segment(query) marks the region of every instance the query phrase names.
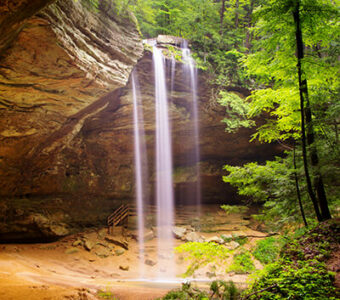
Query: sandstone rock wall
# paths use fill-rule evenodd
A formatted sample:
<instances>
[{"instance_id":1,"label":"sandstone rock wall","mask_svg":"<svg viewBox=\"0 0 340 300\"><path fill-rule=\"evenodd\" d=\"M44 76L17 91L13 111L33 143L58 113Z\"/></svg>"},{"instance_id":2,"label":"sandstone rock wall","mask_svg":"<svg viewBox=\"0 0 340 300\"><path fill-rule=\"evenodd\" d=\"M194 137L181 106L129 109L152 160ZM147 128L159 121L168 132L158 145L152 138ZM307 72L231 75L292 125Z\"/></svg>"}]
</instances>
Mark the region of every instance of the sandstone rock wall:
<instances>
[{"instance_id":1,"label":"sandstone rock wall","mask_svg":"<svg viewBox=\"0 0 340 300\"><path fill-rule=\"evenodd\" d=\"M49 6L31 17L33 11L42 7L40 2L36 0L19 5L22 1L18 5L8 2L8 9L16 8L30 11L25 13L9 14L8 18L0 18L1 24L16 24L12 30L0 31L6 47L0 59L0 190L2 195L20 195L30 193L52 193L57 191L54 180L44 181L42 177L52 177L59 172L56 156L66 147L81 128L85 119L101 110L115 100L118 89L126 85L130 73L137 60L142 54L143 48L141 40L132 16L118 17L109 3L104 1L97 12L87 9L81 1L61 0ZM41 180L49 186L41 186ZM7 38L10 34L14 38Z\"/></svg>"},{"instance_id":2,"label":"sandstone rock wall","mask_svg":"<svg viewBox=\"0 0 340 300\"><path fill-rule=\"evenodd\" d=\"M17 0L0 3L0 12L8 12L0 16L0 224L0 240L47 238L51 239L75 231L84 226L91 226L105 223L106 217L119 202L134 200L134 172L132 94L129 78L132 69L136 66L142 93L147 146L149 184L147 190L152 203L154 184L155 115L152 55L148 50L143 53L143 46L133 16L116 16L111 1L103 1L97 12L83 6L81 1L61 0L41 9L50 2ZM224 109L217 104L213 88L209 86L206 73L199 72L199 84L200 139L201 159L200 164L203 201L229 203L236 200L234 191L221 180L223 163L240 164L253 160L263 161L282 150L272 145L249 144L250 130L242 130L236 135L226 134L221 120L225 117ZM181 65L178 61L173 91L169 98L172 127L175 173L174 178L176 201L182 204L190 203L195 196L194 192L197 178L191 157L194 151L192 112L190 90L183 77ZM4 22L11 25L7 30L2 29Z\"/></svg>"},{"instance_id":3,"label":"sandstone rock wall","mask_svg":"<svg viewBox=\"0 0 340 300\"><path fill-rule=\"evenodd\" d=\"M92 191L95 195L108 196L118 199L134 201L134 156L133 133L133 105L131 81L127 86L121 90L115 105L111 104L97 114L90 117L85 121L83 127L67 149L61 152L60 158L64 162L66 178L59 180L66 182L70 192L73 188L81 186L83 190ZM222 181L222 165L227 164L240 165L252 161L263 161L281 153L281 149L275 145L267 145L256 142L248 143L253 130L243 129L236 134L227 134L222 120L225 116L225 110L217 103L213 88L209 85L207 75L203 72L199 72L198 80L200 137L199 141L201 157L200 161L202 194L202 202L207 203L231 203L239 201L234 189ZM197 180L193 159L195 151L194 128L190 86L184 79L182 63L177 62L175 76L174 89L169 96L169 107L172 131L175 193L177 204L186 204L195 203L195 188ZM155 112L152 52L146 51L143 57L136 66L136 71L141 90L147 147L148 167L148 191L150 202L153 202L155 170ZM168 75L167 82L169 90L171 85L171 80Z\"/></svg>"}]
</instances>

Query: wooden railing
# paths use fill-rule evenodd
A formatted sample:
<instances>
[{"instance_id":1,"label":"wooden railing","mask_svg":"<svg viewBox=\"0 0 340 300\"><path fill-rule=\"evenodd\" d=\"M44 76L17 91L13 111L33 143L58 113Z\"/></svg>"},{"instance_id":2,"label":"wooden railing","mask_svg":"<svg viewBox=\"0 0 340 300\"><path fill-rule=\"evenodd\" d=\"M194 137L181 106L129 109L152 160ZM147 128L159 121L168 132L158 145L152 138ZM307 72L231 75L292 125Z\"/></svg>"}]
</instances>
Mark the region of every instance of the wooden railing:
<instances>
[{"instance_id":1,"label":"wooden railing","mask_svg":"<svg viewBox=\"0 0 340 300\"><path fill-rule=\"evenodd\" d=\"M121 204L111 215L109 215L107 219L108 233L111 234L113 233L114 227L119 225L120 224L125 223L126 225L128 221L128 217L130 213L130 211L129 206L125 204Z\"/></svg>"},{"instance_id":2,"label":"wooden railing","mask_svg":"<svg viewBox=\"0 0 340 300\"><path fill-rule=\"evenodd\" d=\"M108 216L107 220L108 232L109 234L113 234L114 228L115 227L119 225L123 225L127 226L129 216L137 216L137 210L136 205L132 204L128 205L126 204L122 204L116 208L112 214ZM148 213L156 213L156 207L148 204L147 209Z\"/></svg>"}]
</instances>

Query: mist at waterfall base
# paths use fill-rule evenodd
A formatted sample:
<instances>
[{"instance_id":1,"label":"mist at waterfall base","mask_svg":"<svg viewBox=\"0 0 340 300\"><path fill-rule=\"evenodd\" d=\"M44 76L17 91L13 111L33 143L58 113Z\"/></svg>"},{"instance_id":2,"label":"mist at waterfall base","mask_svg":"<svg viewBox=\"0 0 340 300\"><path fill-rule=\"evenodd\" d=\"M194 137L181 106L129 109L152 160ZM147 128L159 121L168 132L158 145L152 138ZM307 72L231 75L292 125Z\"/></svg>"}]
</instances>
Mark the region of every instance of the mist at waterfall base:
<instances>
[{"instance_id":1,"label":"mist at waterfall base","mask_svg":"<svg viewBox=\"0 0 340 300\"><path fill-rule=\"evenodd\" d=\"M155 274L146 274L144 265L147 254L144 238L146 227L146 207L150 202L146 195L145 187L148 179L146 149L142 103L143 96L139 88L137 72L133 71L131 78L133 104L135 176L135 185L137 216L139 259L139 273L141 279L176 280L176 265L173 251L174 245L173 226L175 226L175 204L173 178L173 160L170 109L171 111L171 95L174 90L177 63L175 57L167 58L163 55L163 49L153 42L152 47L153 56L154 88L155 122L155 194L156 216L157 258ZM181 42L182 60L182 76L181 81L185 83L190 91L191 114L190 121L193 125L194 144L192 153L185 153L186 157L184 159L194 166L196 179L194 192L195 198L194 203L199 213L200 209L201 195L199 161L200 157L199 144L199 122L197 94L197 70L186 41ZM179 203L180 205L189 203Z\"/></svg>"}]
</instances>

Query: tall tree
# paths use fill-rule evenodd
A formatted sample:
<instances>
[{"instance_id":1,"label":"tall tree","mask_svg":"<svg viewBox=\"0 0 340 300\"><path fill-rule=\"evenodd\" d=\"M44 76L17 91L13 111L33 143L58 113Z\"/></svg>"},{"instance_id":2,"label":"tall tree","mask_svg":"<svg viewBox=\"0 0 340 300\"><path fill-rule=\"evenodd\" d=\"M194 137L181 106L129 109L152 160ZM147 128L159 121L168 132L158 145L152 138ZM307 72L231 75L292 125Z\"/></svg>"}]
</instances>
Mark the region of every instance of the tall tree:
<instances>
[{"instance_id":1,"label":"tall tree","mask_svg":"<svg viewBox=\"0 0 340 300\"><path fill-rule=\"evenodd\" d=\"M315 140L312 119L312 113L308 93L308 88L307 79L302 68L302 62L304 58L304 48L300 18L300 0L295 0L293 12L295 27L295 32L297 55L297 64L300 100L301 120L302 145L303 149L303 158L308 191L313 203L316 214L319 221L326 220L331 218L330 212L328 206L326 195L323 183L322 176L319 171L319 160L317 150L314 141ZM305 121L306 119L307 133L307 142L310 147L311 164L314 169L314 186L317 193L319 203L321 210L321 215L320 213L316 197L311 185L311 180L309 174L307 160L305 125Z\"/></svg>"},{"instance_id":2,"label":"tall tree","mask_svg":"<svg viewBox=\"0 0 340 300\"><path fill-rule=\"evenodd\" d=\"M326 54L326 50L331 48L334 31L337 26L335 21L337 13L335 5L329 0L278 0L280 1L266 0L261 2L261 6L257 13L257 25L255 32L257 39L257 47L253 53L248 56L246 63L252 76L256 75L258 80L266 85L266 87L253 92L250 115L254 116L264 111L269 112L274 118L268 119L266 124L260 127L255 136L263 141L269 141L292 138L301 140L306 183L309 194L313 204L316 216L319 221L331 218L326 195L318 152L315 131L315 126L322 126L323 120L315 118L319 113L312 113L312 109L320 106L327 110L334 102L333 96L337 90L336 75L338 63L334 63ZM323 51L324 55L314 55L313 50L316 46ZM308 81L312 82L312 88L309 87ZM308 58L304 55L308 50ZM326 85L330 86L326 93ZM313 103L310 102L312 92ZM316 103L316 99L321 103Z\"/></svg>"}]
</instances>

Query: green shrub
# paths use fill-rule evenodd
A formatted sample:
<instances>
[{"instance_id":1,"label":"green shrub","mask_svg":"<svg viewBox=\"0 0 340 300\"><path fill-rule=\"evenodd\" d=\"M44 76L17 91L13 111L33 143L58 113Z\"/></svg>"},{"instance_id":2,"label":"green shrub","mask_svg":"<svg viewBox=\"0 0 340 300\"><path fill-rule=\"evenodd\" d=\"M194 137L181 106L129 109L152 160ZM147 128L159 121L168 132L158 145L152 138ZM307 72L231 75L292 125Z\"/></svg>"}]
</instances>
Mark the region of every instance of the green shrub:
<instances>
[{"instance_id":1,"label":"green shrub","mask_svg":"<svg viewBox=\"0 0 340 300\"><path fill-rule=\"evenodd\" d=\"M210 293L208 293L192 287L190 283L183 283L181 289L174 290L167 293L168 294L161 299L165 300L210 300L216 299L231 300L235 300L239 299L240 291L236 287L232 281L227 282L220 280L216 280L211 283L210 288Z\"/></svg>"},{"instance_id":2,"label":"green shrub","mask_svg":"<svg viewBox=\"0 0 340 300\"><path fill-rule=\"evenodd\" d=\"M248 238L245 236L239 236L232 234L232 237L228 237L222 234L220 237L227 243L233 241L237 242L238 243L242 246L248 242Z\"/></svg>"},{"instance_id":3,"label":"green shrub","mask_svg":"<svg viewBox=\"0 0 340 300\"><path fill-rule=\"evenodd\" d=\"M238 243L242 246L248 242L248 238L245 236L241 236L233 235L233 240Z\"/></svg>"},{"instance_id":4,"label":"green shrub","mask_svg":"<svg viewBox=\"0 0 340 300\"><path fill-rule=\"evenodd\" d=\"M191 286L191 285L190 281L189 283L183 283L181 289L174 290L167 293L162 299L167 300L207 300L209 299L209 295L205 292Z\"/></svg>"},{"instance_id":5,"label":"green shrub","mask_svg":"<svg viewBox=\"0 0 340 300\"><path fill-rule=\"evenodd\" d=\"M332 249L336 248L340 241L340 227L337 221L330 221L321 223L315 228L308 232L302 235L298 234L298 238L291 236L286 237L286 242L280 254L280 258L275 263L269 264L261 271L256 274L255 280L250 289L246 291L244 297L251 300L259 299L263 300L280 299L312 300L340 299L339 294L334 286L334 273L328 271L325 262L329 259Z\"/></svg>"},{"instance_id":6,"label":"green shrub","mask_svg":"<svg viewBox=\"0 0 340 300\"><path fill-rule=\"evenodd\" d=\"M234 255L232 264L229 268L228 271L233 271L236 273L241 274L250 273L256 270L250 254L249 251L243 250L241 252Z\"/></svg>"},{"instance_id":7,"label":"green shrub","mask_svg":"<svg viewBox=\"0 0 340 300\"><path fill-rule=\"evenodd\" d=\"M215 295L218 299L229 300L235 300L239 299L240 292L232 281L227 282L220 280L216 280L211 283L210 288L212 292L210 299L214 299Z\"/></svg>"},{"instance_id":8,"label":"green shrub","mask_svg":"<svg viewBox=\"0 0 340 300\"><path fill-rule=\"evenodd\" d=\"M222 264L228 258L231 251L226 248L222 245L219 245L215 243L206 242L202 243L196 242L187 242L175 248L176 253L186 253L185 260L189 260L191 262L187 270L183 275L186 276L190 276L194 275L195 271L200 268L212 262L216 265L217 264Z\"/></svg>"},{"instance_id":9,"label":"green shrub","mask_svg":"<svg viewBox=\"0 0 340 300\"><path fill-rule=\"evenodd\" d=\"M235 213L243 214L244 213L248 210L248 207L246 206L229 205L228 205L221 205L221 207L226 213L228 215Z\"/></svg>"},{"instance_id":10,"label":"green shrub","mask_svg":"<svg viewBox=\"0 0 340 300\"><path fill-rule=\"evenodd\" d=\"M97 297L100 298L108 300L117 300L119 299L115 297L112 293L113 292L100 290L97 293Z\"/></svg>"},{"instance_id":11,"label":"green shrub","mask_svg":"<svg viewBox=\"0 0 340 300\"><path fill-rule=\"evenodd\" d=\"M280 259L280 260L272 264L267 265L259 274L259 279L255 281L246 294L250 300L261 299L261 300L284 299L318 300L335 299L335 289L332 283L335 275L327 271L324 263L320 263L316 260L312 261L299 261L295 264L288 260ZM257 294L250 295L255 292Z\"/></svg>"},{"instance_id":12,"label":"green shrub","mask_svg":"<svg viewBox=\"0 0 340 300\"><path fill-rule=\"evenodd\" d=\"M255 249L253 252L254 257L262 263L264 264L273 263L278 257L280 249L279 242L274 237L270 237L265 239L264 239L257 242Z\"/></svg>"}]
</instances>

